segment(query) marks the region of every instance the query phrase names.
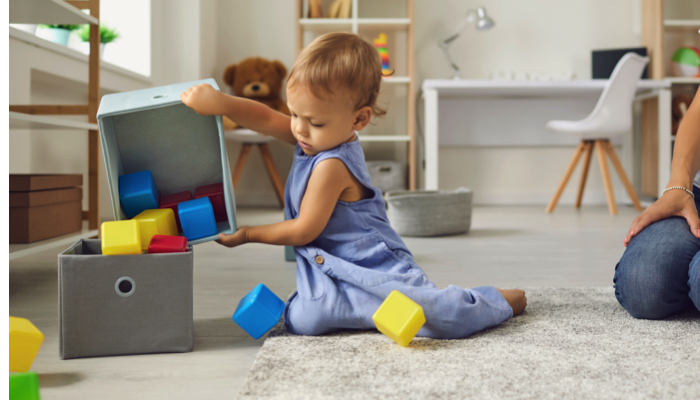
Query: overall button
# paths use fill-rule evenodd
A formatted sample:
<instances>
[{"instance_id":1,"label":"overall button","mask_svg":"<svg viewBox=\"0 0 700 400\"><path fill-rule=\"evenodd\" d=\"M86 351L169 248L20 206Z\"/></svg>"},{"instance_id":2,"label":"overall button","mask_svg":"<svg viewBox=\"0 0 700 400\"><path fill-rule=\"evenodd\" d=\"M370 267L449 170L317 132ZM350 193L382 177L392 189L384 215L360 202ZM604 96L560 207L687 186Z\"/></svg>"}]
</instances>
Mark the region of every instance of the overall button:
<instances>
[{"instance_id":1,"label":"overall button","mask_svg":"<svg viewBox=\"0 0 700 400\"><path fill-rule=\"evenodd\" d=\"M318 264L322 264L324 263L324 259L323 256L319 255L315 257L315 262Z\"/></svg>"}]
</instances>

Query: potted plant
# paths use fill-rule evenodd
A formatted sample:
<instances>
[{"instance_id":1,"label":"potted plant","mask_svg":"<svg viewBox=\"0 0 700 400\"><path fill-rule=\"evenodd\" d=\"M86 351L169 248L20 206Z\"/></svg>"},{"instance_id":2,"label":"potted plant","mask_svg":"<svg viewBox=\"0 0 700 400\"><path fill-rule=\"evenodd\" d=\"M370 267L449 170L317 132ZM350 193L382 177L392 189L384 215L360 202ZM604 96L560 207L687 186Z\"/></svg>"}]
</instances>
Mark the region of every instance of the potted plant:
<instances>
[{"instance_id":1,"label":"potted plant","mask_svg":"<svg viewBox=\"0 0 700 400\"><path fill-rule=\"evenodd\" d=\"M68 39L71 31L78 29L80 25L74 25L52 24L53 25L40 24L39 27L43 29L44 33L42 37L53 42L66 46L68 43Z\"/></svg>"},{"instance_id":2,"label":"potted plant","mask_svg":"<svg viewBox=\"0 0 700 400\"><path fill-rule=\"evenodd\" d=\"M115 29L100 25L99 29L100 35L100 58L102 58L104 51L105 45L119 38L120 34ZM83 42L84 47L83 48L85 53L89 54L90 25L84 25L80 27L77 33L80 38Z\"/></svg>"}]
</instances>

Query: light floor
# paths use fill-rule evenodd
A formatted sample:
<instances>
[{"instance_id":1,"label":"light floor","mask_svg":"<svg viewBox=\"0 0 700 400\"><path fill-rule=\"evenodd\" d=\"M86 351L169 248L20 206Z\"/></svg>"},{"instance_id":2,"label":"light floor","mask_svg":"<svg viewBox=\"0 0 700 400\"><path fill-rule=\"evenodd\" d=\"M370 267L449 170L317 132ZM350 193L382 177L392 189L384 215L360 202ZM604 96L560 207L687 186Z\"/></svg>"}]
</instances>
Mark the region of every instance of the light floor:
<instances>
[{"instance_id":1,"label":"light floor","mask_svg":"<svg viewBox=\"0 0 700 400\"><path fill-rule=\"evenodd\" d=\"M32 367L40 375L41 399L212 399L235 398L264 339L253 340L232 321L231 317L240 299L261 281L283 299L295 288L295 263L285 262L282 247L251 244L231 250L212 242L195 246L194 299L195 347L192 353L128 356L80 359L61 361L58 354L57 281L57 250L13 261L9 266L9 315L29 318L45 335L45 341ZM472 228L469 234L442 238L404 238L417 262L439 287L452 284L468 287L491 285L504 288L530 286L611 286L615 264L624 251L623 238L637 211L622 205L618 216L610 216L605 206L586 206L578 212L572 206L560 205L553 214L546 214L543 207L478 207L474 209ZM283 220L282 211L267 209L238 209L239 225L258 225Z\"/></svg>"}]
</instances>

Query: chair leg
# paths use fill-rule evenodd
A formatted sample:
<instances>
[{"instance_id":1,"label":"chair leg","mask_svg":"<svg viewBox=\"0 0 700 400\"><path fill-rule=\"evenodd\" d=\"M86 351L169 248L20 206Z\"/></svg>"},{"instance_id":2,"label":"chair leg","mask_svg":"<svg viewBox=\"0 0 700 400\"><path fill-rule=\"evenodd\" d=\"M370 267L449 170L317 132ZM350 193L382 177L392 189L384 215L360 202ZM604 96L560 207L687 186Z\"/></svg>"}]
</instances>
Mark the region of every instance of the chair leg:
<instances>
[{"instance_id":1,"label":"chair leg","mask_svg":"<svg viewBox=\"0 0 700 400\"><path fill-rule=\"evenodd\" d=\"M242 146L232 175L232 183L235 191L235 189L242 173L243 169L251 150L252 144L248 143L242 143Z\"/></svg>"},{"instance_id":2,"label":"chair leg","mask_svg":"<svg viewBox=\"0 0 700 400\"><path fill-rule=\"evenodd\" d=\"M643 210L638 197L631 183L628 178L620 161L616 153L612 144L608 140L607 143L608 155L610 158L612 163L615 168L631 199L633 203L634 208L639 211Z\"/></svg>"},{"instance_id":3,"label":"chair leg","mask_svg":"<svg viewBox=\"0 0 700 400\"><path fill-rule=\"evenodd\" d=\"M578 145L566 171L563 178L560 183L554 195L546 209L546 212L551 213L555 209L559 199L565 188L584 150L584 143L582 140Z\"/></svg>"},{"instance_id":4,"label":"chair leg","mask_svg":"<svg viewBox=\"0 0 700 400\"><path fill-rule=\"evenodd\" d=\"M575 208L579 209L581 206L582 198L585 186L587 180L587 176L590 166L591 158L592 158L594 142L592 141L585 141L585 154L578 191Z\"/></svg>"},{"instance_id":5,"label":"chair leg","mask_svg":"<svg viewBox=\"0 0 700 400\"><path fill-rule=\"evenodd\" d=\"M609 210L610 214L615 215L618 213L615 201L611 178L609 168L606 157L607 140L596 140L595 142L600 168L605 190Z\"/></svg>"},{"instance_id":6,"label":"chair leg","mask_svg":"<svg viewBox=\"0 0 700 400\"><path fill-rule=\"evenodd\" d=\"M282 207L284 207L284 185L282 182L276 167L273 160L271 153L267 144L266 143L258 144L261 155L276 194L279 202Z\"/></svg>"}]
</instances>

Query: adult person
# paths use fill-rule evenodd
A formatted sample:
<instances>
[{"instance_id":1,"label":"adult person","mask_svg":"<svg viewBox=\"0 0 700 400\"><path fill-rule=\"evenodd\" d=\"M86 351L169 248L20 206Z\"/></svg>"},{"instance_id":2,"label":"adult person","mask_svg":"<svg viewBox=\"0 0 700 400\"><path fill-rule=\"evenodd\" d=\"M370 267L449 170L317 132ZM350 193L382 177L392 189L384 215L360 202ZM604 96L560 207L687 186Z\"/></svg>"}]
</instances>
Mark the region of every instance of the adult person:
<instances>
[{"instance_id":1,"label":"adult person","mask_svg":"<svg viewBox=\"0 0 700 400\"><path fill-rule=\"evenodd\" d=\"M661 197L633 221L624 241L626 249L615 269L614 284L616 297L621 305L635 318L650 319L661 319L694 307L700 309L700 204L700 117L700 88L679 127L674 148L671 177Z\"/></svg>"}]
</instances>

